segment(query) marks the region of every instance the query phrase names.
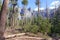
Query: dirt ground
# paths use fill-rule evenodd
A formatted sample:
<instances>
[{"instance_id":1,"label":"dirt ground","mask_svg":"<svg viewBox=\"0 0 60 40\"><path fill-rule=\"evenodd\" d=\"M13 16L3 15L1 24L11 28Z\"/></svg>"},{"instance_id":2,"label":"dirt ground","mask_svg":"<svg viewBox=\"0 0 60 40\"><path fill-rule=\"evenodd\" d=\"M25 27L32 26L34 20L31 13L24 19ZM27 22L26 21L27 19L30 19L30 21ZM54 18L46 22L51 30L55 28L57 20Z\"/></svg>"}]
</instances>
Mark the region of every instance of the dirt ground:
<instances>
[{"instance_id":1,"label":"dirt ground","mask_svg":"<svg viewBox=\"0 0 60 40\"><path fill-rule=\"evenodd\" d=\"M7 40L41 40L43 38L37 37L32 37L24 35L24 36L15 37L6 39ZM14 32L12 33L10 28L5 31L5 36L17 33L18 32Z\"/></svg>"}]
</instances>

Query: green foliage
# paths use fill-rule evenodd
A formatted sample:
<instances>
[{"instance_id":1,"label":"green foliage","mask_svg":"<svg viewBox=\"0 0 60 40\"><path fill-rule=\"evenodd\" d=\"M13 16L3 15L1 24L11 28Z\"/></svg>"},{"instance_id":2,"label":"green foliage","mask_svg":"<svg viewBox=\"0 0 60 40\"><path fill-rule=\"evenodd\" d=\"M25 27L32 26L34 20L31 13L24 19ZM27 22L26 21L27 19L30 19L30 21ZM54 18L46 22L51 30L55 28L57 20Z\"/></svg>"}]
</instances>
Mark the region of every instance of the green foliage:
<instances>
[{"instance_id":1,"label":"green foliage","mask_svg":"<svg viewBox=\"0 0 60 40\"><path fill-rule=\"evenodd\" d=\"M50 32L51 24L51 22L50 24L48 19L43 19L42 17L38 17L37 20L37 25L39 28L39 32L46 33Z\"/></svg>"},{"instance_id":2,"label":"green foliage","mask_svg":"<svg viewBox=\"0 0 60 40\"><path fill-rule=\"evenodd\" d=\"M40 4L40 0L36 0L35 4L38 6Z\"/></svg>"},{"instance_id":3,"label":"green foliage","mask_svg":"<svg viewBox=\"0 0 60 40\"><path fill-rule=\"evenodd\" d=\"M38 26L39 30L38 31L42 33L48 33L52 30L50 30L51 26L51 24L48 19L44 19L41 17L37 17L39 18L34 18L34 24Z\"/></svg>"},{"instance_id":4,"label":"green foliage","mask_svg":"<svg viewBox=\"0 0 60 40\"><path fill-rule=\"evenodd\" d=\"M0 11L1 9L1 4L0 6Z\"/></svg>"},{"instance_id":5,"label":"green foliage","mask_svg":"<svg viewBox=\"0 0 60 40\"><path fill-rule=\"evenodd\" d=\"M31 23L29 22L26 24L24 24L24 31L26 32L30 32L31 28Z\"/></svg>"},{"instance_id":6,"label":"green foliage","mask_svg":"<svg viewBox=\"0 0 60 40\"><path fill-rule=\"evenodd\" d=\"M32 25L31 30L32 33L37 33L39 29L40 28L36 25Z\"/></svg>"},{"instance_id":7,"label":"green foliage","mask_svg":"<svg viewBox=\"0 0 60 40\"><path fill-rule=\"evenodd\" d=\"M51 31L52 33L56 33L60 34L60 6L57 11L56 11L54 16L52 20L52 26Z\"/></svg>"},{"instance_id":8,"label":"green foliage","mask_svg":"<svg viewBox=\"0 0 60 40\"><path fill-rule=\"evenodd\" d=\"M37 33L39 29L40 28L36 25L31 23L33 22L29 20L28 19L26 24L24 24L24 31L27 32Z\"/></svg>"},{"instance_id":9,"label":"green foliage","mask_svg":"<svg viewBox=\"0 0 60 40\"><path fill-rule=\"evenodd\" d=\"M0 9L1 11L2 1L1 0L0 1Z\"/></svg>"},{"instance_id":10,"label":"green foliage","mask_svg":"<svg viewBox=\"0 0 60 40\"><path fill-rule=\"evenodd\" d=\"M50 24L48 19L44 19L41 17L36 17L38 18L34 18L32 21L28 21L27 19L27 24L24 25L23 28L24 26L24 31L27 32L37 33L40 32L45 34L46 33L50 33L51 29L50 31L51 26L51 22Z\"/></svg>"},{"instance_id":11,"label":"green foliage","mask_svg":"<svg viewBox=\"0 0 60 40\"><path fill-rule=\"evenodd\" d=\"M40 28L40 30L42 33L46 33L50 32L51 25L47 19L44 20L43 18Z\"/></svg>"},{"instance_id":12,"label":"green foliage","mask_svg":"<svg viewBox=\"0 0 60 40\"><path fill-rule=\"evenodd\" d=\"M23 5L27 5L28 4L28 0L23 0L22 3Z\"/></svg>"},{"instance_id":13,"label":"green foliage","mask_svg":"<svg viewBox=\"0 0 60 40\"><path fill-rule=\"evenodd\" d=\"M39 5L40 1L39 3L39 0L36 0L35 4L38 5Z\"/></svg>"},{"instance_id":14,"label":"green foliage","mask_svg":"<svg viewBox=\"0 0 60 40\"><path fill-rule=\"evenodd\" d=\"M10 3L14 5L17 5L17 1L19 0L10 0Z\"/></svg>"}]
</instances>

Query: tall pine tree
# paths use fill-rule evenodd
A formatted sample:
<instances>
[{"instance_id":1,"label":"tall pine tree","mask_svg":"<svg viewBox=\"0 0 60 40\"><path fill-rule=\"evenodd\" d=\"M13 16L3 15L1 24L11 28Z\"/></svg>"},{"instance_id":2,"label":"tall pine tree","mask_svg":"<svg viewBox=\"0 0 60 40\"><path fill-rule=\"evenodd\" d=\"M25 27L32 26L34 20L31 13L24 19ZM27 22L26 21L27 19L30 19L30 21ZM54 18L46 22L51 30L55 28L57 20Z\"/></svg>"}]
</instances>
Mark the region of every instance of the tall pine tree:
<instances>
[{"instance_id":1,"label":"tall pine tree","mask_svg":"<svg viewBox=\"0 0 60 40\"><path fill-rule=\"evenodd\" d=\"M52 30L51 28L52 33L56 34L60 34L60 5L59 7L55 13L55 14L52 20Z\"/></svg>"}]
</instances>

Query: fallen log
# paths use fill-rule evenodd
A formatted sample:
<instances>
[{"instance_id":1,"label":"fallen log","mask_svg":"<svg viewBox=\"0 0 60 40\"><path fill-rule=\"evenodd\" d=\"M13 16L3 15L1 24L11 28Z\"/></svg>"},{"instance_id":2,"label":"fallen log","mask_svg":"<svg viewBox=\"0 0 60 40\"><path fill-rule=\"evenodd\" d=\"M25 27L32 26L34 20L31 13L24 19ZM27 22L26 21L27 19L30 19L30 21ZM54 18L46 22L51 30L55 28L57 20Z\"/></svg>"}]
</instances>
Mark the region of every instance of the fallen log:
<instances>
[{"instance_id":1,"label":"fallen log","mask_svg":"<svg viewBox=\"0 0 60 40\"><path fill-rule=\"evenodd\" d=\"M18 33L20 34L15 34L9 35L5 35L5 39L12 39L17 37L17 39L31 39L42 40L47 40L45 38L35 37L23 36L27 33Z\"/></svg>"},{"instance_id":2,"label":"fallen log","mask_svg":"<svg viewBox=\"0 0 60 40\"><path fill-rule=\"evenodd\" d=\"M21 33L17 34L7 35L3 36L7 39L17 37L25 35L25 33Z\"/></svg>"}]
</instances>

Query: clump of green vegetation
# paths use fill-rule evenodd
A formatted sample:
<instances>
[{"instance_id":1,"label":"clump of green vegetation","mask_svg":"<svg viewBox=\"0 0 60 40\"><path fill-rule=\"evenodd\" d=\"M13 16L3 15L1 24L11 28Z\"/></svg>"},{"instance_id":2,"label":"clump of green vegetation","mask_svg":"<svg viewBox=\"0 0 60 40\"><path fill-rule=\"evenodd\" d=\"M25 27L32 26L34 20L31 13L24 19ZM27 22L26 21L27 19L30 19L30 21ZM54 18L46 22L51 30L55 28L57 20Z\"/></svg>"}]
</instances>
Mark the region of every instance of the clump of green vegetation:
<instances>
[{"instance_id":1,"label":"clump of green vegetation","mask_svg":"<svg viewBox=\"0 0 60 40\"><path fill-rule=\"evenodd\" d=\"M36 25L32 25L31 30L32 33L37 33L39 29L40 28Z\"/></svg>"},{"instance_id":2,"label":"clump of green vegetation","mask_svg":"<svg viewBox=\"0 0 60 40\"><path fill-rule=\"evenodd\" d=\"M26 24L25 22L23 26L22 25L22 22L20 22L20 24L21 28L22 26L23 28L24 30L23 31L27 32L38 33L39 32L45 34L49 33L51 30L50 31L51 26L51 22L50 24L48 19L42 19L42 17L37 17L39 18L35 18L31 21L29 20L28 22L28 19Z\"/></svg>"}]
</instances>

